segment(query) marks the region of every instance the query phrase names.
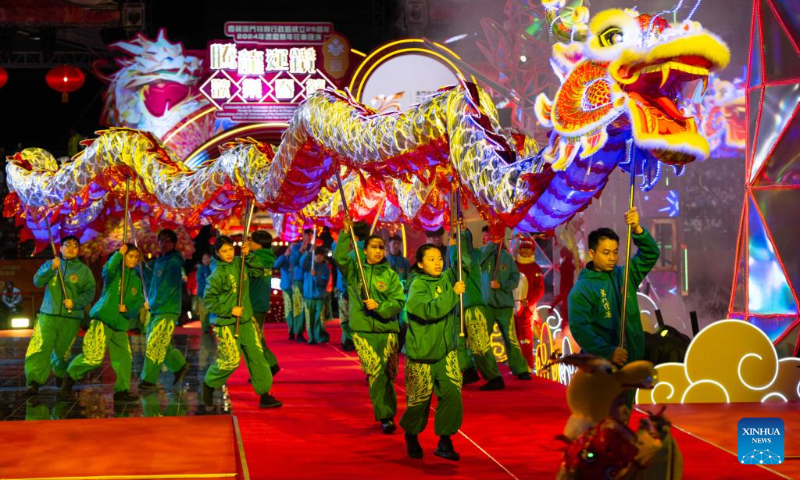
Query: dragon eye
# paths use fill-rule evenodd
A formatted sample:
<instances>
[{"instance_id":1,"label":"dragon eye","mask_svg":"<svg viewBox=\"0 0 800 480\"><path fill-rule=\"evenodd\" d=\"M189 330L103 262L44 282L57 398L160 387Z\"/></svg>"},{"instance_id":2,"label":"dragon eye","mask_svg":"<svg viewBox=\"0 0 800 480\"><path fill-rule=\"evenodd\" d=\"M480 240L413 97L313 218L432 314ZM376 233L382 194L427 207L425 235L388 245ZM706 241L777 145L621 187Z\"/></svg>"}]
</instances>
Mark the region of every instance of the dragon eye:
<instances>
[{"instance_id":1,"label":"dragon eye","mask_svg":"<svg viewBox=\"0 0 800 480\"><path fill-rule=\"evenodd\" d=\"M617 27L609 27L599 35L599 39L601 46L609 47L622 42L623 40L623 35L621 30Z\"/></svg>"}]
</instances>

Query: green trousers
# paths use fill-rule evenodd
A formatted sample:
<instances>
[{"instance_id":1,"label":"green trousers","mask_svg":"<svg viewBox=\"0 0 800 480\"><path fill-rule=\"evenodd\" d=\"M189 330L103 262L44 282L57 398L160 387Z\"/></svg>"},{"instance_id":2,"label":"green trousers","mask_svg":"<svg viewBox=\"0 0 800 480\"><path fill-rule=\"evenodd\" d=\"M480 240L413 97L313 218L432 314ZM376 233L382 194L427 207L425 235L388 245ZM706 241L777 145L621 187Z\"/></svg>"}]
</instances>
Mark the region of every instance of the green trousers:
<instances>
[{"instance_id":1,"label":"green trousers","mask_svg":"<svg viewBox=\"0 0 800 480\"><path fill-rule=\"evenodd\" d=\"M82 352L70 362L68 369L68 374L75 381L81 380L88 372L101 367L107 349L108 350L112 369L116 375L114 391L129 391L131 379L132 356L127 332L114 330L99 320L93 319L83 341Z\"/></svg>"},{"instance_id":2,"label":"green trousers","mask_svg":"<svg viewBox=\"0 0 800 480\"><path fill-rule=\"evenodd\" d=\"M41 313L37 317L32 335L26 353L24 365L27 386L34 382L42 386L47 382L51 368L55 376L62 378L66 375L71 350L80 326L80 320Z\"/></svg>"},{"instance_id":3,"label":"green trousers","mask_svg":"<svg viewBox=\"0 0 800 480\"><path fill-rule=\"evenodd\" d=\"M471 351L467 348L467 341L466 337L459 336L458 341L457 354L459 365L462 369L462 372L472 368L476 368L475 360L473 356Z\"/></svg>"},{"instance_id":4,"label":"green trousers","mask_svg":"<svg viewBox=\"0 0 800 480\"><path fill-rule=\"evenodd\" d=\"M293 292L284 290L282 293L284 309L284 319L287 325L288 333L291 335L295 333L293 329L294 325L293 302Z\"/></svg>"},{"instance_id":5,"label":"green trousers","mask_svg":"<svg viewBox=\"0 0 800 480\"><path fill-rule=\"evenodd\" d=\"M272 367L278 364L277 359L273 352L270 350L266 341L266 335L263 326L265 322L266 318L266 312L254 312L254 318L256 325L258 329L258 335L262 342L263 350L265 359L270 367Z\"/></svg>"},{"instance_id":6,"label":"green trousers","mask_svg":"<svg viewBox=\"0 0 800 480\"><path fill-rule=\"evenodd\" d=\"M513 310L511 307L505 308L485 307L488 332L492 332L496 322L502 335L508 359L508 365L514 375L530 372L527 362L523 356L519 344L515 329L515 323L513 319Z\"/></svg>"},{"instance_id":7,"label":"green trousers","mask_svg":"<svg viewBox=\"0 0 800 480\"><path fill-rule=\"evenodd\" d=\"M156 385L163 363L173 373L178 372L186 363L183 354L172 346L172 337L175 326L176 317L172 315L155 315L150 318L146 326L146 347L145 360L141 374L141 380Z\"/></svg>"},{"instance_id":8,"label":"green trousers","mask_svg":"<svg viewBox=\"0 0 800 480\"><path fill-rule=\"evenodd\" d=\"M259 396L271 390L273 379L269 366L265 358L257 325L251 321L240 325L238 340L235 336L235 325L214 326L214 330L217 340L217 359L206 372L204 380L207 385L213 388L221 388L240 364L242 355L244 356L254 390Z\"/></svg>"},{"instance_id":9,"label":"green trousers","mask_svg":"<svg viewBox=\"0 0 800 480\"><path fill-rule=\"evenodd\" d=\"M434 363L420 363L406 357L405 369L407 408L400 421L400 425L406 433L417 435L423 431L427 423L430 411L431 396L434 392L438 398L434 427L436 436L456 434L462 423L463 417L463 408L461 392L462 384L461 370L458 361L456 351L451 351L442 359Z\"/></svg>"},{"instance_id":10,"label":"green trousers","mask_svg":"<svg viewBox=\"0 0 800 480\"><path fill-rule=\"evenodd\" d=\"M324 305L324 299L305 299L306 328L308 335L308 343L319 343L328 342L330 337L326 330L322 316Z\"/></svg>"},{"instance_id":11,"label":"green trousers","mask_svg":"<svg viewBox=\"0 0 800 480\"><path fill-rule=\"evenodd\" d=\"M486 314L485 307L481 306L473 306L465 309L466 345L473 359L475 366L483 379L487 381L491 380L500 376L500 374L494 354L491 347L491 330L488 325ZM458 360L461 361L461 355Z\"/></svg>"},{"instance_id":12,"label":"green trousers","mask_svg":"<svg viewBox=\"0 0 800 480\"><path fill-rule=\"evenodd\" d=\"M353 332L352 337L361 365L362 369L369 379L369 394L372 404L376 421L394 418L397 410L397 401L394 381L398 372L398 337L396 333L373 333Z\"/></svg>"},{"instance_id":13,"label":"green trousers","mask_svg":"<svg viewBox=\"0 0 800 480\"><path fill-rule=\"evenodd\" d=\"M292 324L290 332L296 335L300 335L304 332L305 324L304 299L302 292L302 282L295 282L292 286Z\"/></svg>"},{"instance_id":14,"label":"green trousers","mask_svg":"<svg viewBox=\"0 0 800 480\"><path fill-rule=\"evenodd\" d=\"M199 295L195 295L193 299L194 301L194 309L201 323L202 328L203 332L211 332L210 313L205 306L203 298Z\"/></svg>"},{"instance_id":15,"label":"green trousers","mask_svg":"<svg viewBox=\"0 0 800 480\"><path fill-rule=\"evenodd\" d=\"M338 308L341 330L341 344L345 345L348 340L352 340L353 333L349 325L349 300L344 292L337 292L337 298Z\"/></svg>"}]
</instances>

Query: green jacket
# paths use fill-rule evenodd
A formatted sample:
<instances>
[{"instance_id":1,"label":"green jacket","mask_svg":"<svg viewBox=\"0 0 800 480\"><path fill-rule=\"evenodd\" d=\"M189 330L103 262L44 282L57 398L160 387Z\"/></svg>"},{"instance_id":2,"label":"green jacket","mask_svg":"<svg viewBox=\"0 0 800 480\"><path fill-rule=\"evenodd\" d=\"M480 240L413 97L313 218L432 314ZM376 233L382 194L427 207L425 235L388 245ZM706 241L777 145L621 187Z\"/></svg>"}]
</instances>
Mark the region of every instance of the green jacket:
<instances>
[{"instance_id":1,"label":"green jacket","mask_svg":"<svg viewBox=\"0 0 800 480\"><path fill-rule=\"evenodd\" d=\"M568 299L569 320L571 332L583 351L606 358L610 358L615 348L619 347L619 325L622 306L621 292L624 282L624 267L618 266L611 272L600 272L593 269L591 261L580 273L578 280L570 292ZM641 360L644 356L644 338L637 298L638 287L659 258L659 248L650 234L645 229L640 235L633 234L633 242L638 248L638 252L631 260L627 311L625 348L628 352L628 361Z\"/></svg>"},{"instance_id":2,"label":"green jacket","mask_svg":"<svg viewBox=\"0 0 800 480\"><path fill-rule=\"evenodd\" d=\"M140 278L136 269L125 268L125 292L124 303L128 310L124 314L119 312L120 292L119 294L123 255L116 251L109 259L103 268L102 274L103 282L103 287L100 299L95 303L90 312L90 318L99 320L114 330L119 331L127 331L130 327L130 320L138 320L140 310L144 303L144 296Z\"/></svg>"},{"instance_id":3,"label":"green jacket","mask_svg":"<svg viewBox=\"0 0 800 480\"><path fill-rule=\"evenodd\" d=\"M458 334L456 328L458 323L457 315L454 311L458 304L458 295L452 290L457 275L452 269L448 269L438 277L432 277L423 273L418 273L411 279L406 306L409 327L406 338L406 354L409 358L418 362L436 362L442 359L451 351L456 350L458 343Z\"/></svg>"},{"instance_id":4,"label":"green jacket","mask_svg":"<svg viewBox=\"0 0 800 480\"><path fill-rule=\"evenodd\" d=\"M482 276L482 285L485 301L488 306L496 308L513 308L515 304L513 293L515 288L517 288L520 278L520 274L514 258L505 250L501 251L499 268L498 266L496 279L500 284L500 289L490 289L490 282L494 277L495 267L495 263L497 256L497 244L491 242L482 250L481 263L483 271Z\"/></svg>"},{"instance_id":5,"label":"green jacket","mask_svg":"<svg viewBox=\"0 0 800 480\"><path fill-rule=\"evenodd\" d=\"M472 236L470 231L464 230L461 235L462 251L462 277L466 284L466 290L464 294L464 309L475 306L485 306L486 303L483 297L482 286L482 274L480 265L481 253L474 248ZM455 245L450 250L451 265L457 265L457 249Z\"/></svg>"},{"instance_id":6,"label":"green jacket","mask_svg":"<svg viewBox=\"0 0 800 480\"><path fill-rule=\"evenodd\" d=\"M152 316L168 314L177 316L181 314L182 302L182 269L184 258L180 252L174 250L147 264L151 271L151 276L149 280L148 300Z\"/></svg>"},{"instance_id":7,"label":"green jacket","mask_svg":"<svg viewBox=\"0 0 800 480\"><path fill-rule=\"evenodd\" d=\"M262 267L254 267L250 275L252 279L250 287L250 298L253 311L256 313L262 314L270 310L270 306L271 284L273 269L276 257L271 248L263 248L252 252Z\"/></svg>"},{"instance_id":8,"label":"green jacket","mask_svg":"<svg viewBox=\"0 0 800 480\"><path fill-rule=\"evenodd\" d=\"M238 302L238 297L241 257L237 256L229 263L222 262L215 255L211 260L210 268L212 272L207 281L208 283L204 295L204 303L210 314L210 322L215 325L231 325L236 323L236 319L231 312ZM257 273L258 269L264 269L255 255L251 253L245 259L245 274L242 289L242 315L240 319L240 325L249 322L254 314L250 298L250 277Z\"/></svg>"},{"instance_id":9,"label":"green jacket","mask_svg":"<svg viewBox=\"0 0 800 480\"><path fill-rule=\"evenodd\" d=\"M63 274L67 296L73 303L73 308L70 314L63 303L64 299L62 288L57 271L51 268L52 260L46 261L40 268L34 276L33 282L38 288L46 287L43 301L39 311L46 314L82 320L85 315L85 307L94 299L96 283L92 273L89 268L78 259L65 260L61 258L61 270Z\"/></svg>"},{"instance_id":10,"label":"green jacket","mask_svg":"<svg viewBox=\"0 0 800 480\"><path fill-rule=\"evenodd\" d=\"M399 332L398 314L402 311L405 301L402 285L398 277L385 259L380 263L373 265L367 263L363 251L360 252L370 298L374 299L379 305L377 309L371 311L365 310L362 294L360 275L356 262L355 255L350 255L352 242L349 232L342 230L333 257L339 268L345 277L349 299L350 317L349 323L351 330L355 332L378 333Z\"/></svg>"}]
</instances>

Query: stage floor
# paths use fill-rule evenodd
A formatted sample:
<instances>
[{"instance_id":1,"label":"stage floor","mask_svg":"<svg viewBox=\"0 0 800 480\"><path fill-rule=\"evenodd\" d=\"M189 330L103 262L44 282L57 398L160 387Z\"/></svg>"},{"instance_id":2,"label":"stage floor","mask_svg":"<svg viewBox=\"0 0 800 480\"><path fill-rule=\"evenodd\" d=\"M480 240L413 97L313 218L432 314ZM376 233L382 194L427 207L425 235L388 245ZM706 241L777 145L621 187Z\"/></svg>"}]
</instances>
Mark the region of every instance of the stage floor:
<instances>
[{"instance_id":1,"label":"stage floor","mask_svg":"<svg viewBox=\"0 0 800 480\"><path fill-rule=\"evenodd\" d=\"M57 398L57 391L52 374L48 383L41 387L38 398L26 399L24 395L25 389L24 358L31 330L14 332L18 336L11 336L12 331L4 331L0 338L0 420L26 420L177 416L211 414L230 414L230 404L222 398L217 399L218 404L212 410L203 406L199 394L203 375L215 356L215 342L211 335L202 335L199 328L177 328L173 343L186 356L190 368L181 385L173 387L173 374L162 371L159 390L141 397L139 403L114 403L113 398L113 386L115 375L110 365L107 355L101 368L93 371L75 385L73 398L64 402ZM133 357L133 375L131 389L136 394L139 376L144 359L145 335L130 335L130 340ZM73 348L73 355L79 354L83 338L79 336Z\"/></svg>"},{"instance_id":2,"label":"stage floor","mask_svg":"<svg viewBox=\"0 0 800 480\"><path fill-rule=\"evenodd\" d=\"M41 389L38 401L26 401L23 362L28 339L24 332L0 334L0 416L1 420L72 419L232 414L238 418L251 478L373 478L380 472L381 478L553 478L560 460L560 443L555 440L569 415L562 385L536 378L528 383L512 377L507 367L501 366L508 388L498 392L479 392L480 383L464 386L464 423L454 442L463 459L456 464L431 455L436 441L433 432L433 414L421 439L426 457L419 462L406 457L402 431L383 436L374 420L363 376L355 352L343 352L339 347L339 328L330 322L331 344L309 346L288 340L285 325L267 325L268 342L283 368L275 380L273 394L285 403L281 409L259 410L244 363L229 381L227 391L217 394L215 407L206 409L198 398L203 375L215 356L214 339L197 328L176 329L174 343L188 358L191 368L181 385L173 389L171 372L162 373L160 390L131 404L113 404L113 373L107 361L77 386L75 399L59 403L52 380ZM666 414L681 428L706 440L678 431L674 434L685 456L685 479L717 478L751 480L794 476L778 466L774 470L739 464L724 432L713 425L734 417L733 436L739 415L728 407L713 405L701 407L721 414L717 417L685 407L671 406ZM134 360L134 386L143 360L144 336L130 336ZM402 372L397 381L398 420L405 407ZM787 421L787 455L791 455L789 425ZM77 339L73 353L78 353L82 338ZM4 431L13 436L13 428Z\"/></svg>"}]
</instances>

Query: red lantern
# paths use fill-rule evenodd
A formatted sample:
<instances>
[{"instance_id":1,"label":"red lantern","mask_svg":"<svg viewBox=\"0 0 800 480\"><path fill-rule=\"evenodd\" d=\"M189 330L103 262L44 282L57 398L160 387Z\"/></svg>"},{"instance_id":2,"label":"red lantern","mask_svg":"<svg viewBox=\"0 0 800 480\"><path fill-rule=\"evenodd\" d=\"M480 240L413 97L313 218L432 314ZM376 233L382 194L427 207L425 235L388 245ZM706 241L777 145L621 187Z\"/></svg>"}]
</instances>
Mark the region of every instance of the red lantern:
<instances>
[{"instance_id":1,"label":"red lantern","mask_svg":"<svg viewBox=\"0 0 800 480\"><path fill-rule=\"evenodd\" d=\"M78 90L84 83L85 77L81 70L72 66L65 65L51 69L46 76L46 81L51 88L62 93L62 102L66 103L68 100L68 93Z\"/></svg>"},{"instance_id":2,"label":"red lantern","mask_svg":"<svg viewBox=\"0 0 800 480\"><path fill-rule=\"evenodd\" d=\"M7 84L8 78L8 73L4 68L0 67L0 88L2 88Z\"/></svg>"}]
</instances>

